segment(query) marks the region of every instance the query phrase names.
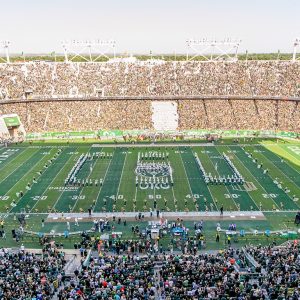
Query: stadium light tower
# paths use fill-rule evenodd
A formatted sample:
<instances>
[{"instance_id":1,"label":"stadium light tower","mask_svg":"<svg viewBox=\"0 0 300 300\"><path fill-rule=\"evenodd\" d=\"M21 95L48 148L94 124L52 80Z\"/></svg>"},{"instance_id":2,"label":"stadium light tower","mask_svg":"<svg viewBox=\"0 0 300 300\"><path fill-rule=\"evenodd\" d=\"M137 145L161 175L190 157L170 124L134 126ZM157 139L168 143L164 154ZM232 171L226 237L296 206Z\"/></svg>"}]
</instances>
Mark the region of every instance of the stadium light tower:
<instances>
[{"instance_id":1,"label":"stadium light tower","mask_svg":"<svg viewBox=\"0 0 300 300\"><path fill-rule=\"evenodd\" d=\"M189 59L189 50L187 53L187 60L192 60L197 57L201 57L208 61L215 61L223 58L234 61L237 60L237 56L239 45L240 47L241 40L237 39L232 39L228 38L223 40L219 40L209 39L204 38L199 40L192 39L188 39L186 42L188 48L192 53L192 55Z\"/></svg>"},{"instance_id":2,"label":"stadium light tower","mask_svg":"<svg viewBox=\"0 0 300 300\"><path fill-rule=\"evenodd\" d=\"M100 57L104 57L109 58L108 53L112 52L115 58L115 47L116 43L115 40L102 40L99 39L95 40L68 40L62 41L62 45L64 50L65 62L73 61L75 58L79 57L86 61L92 62L97 61ZM83 55L88 55L88 59L86 56Z\"/></svg>"},{"instance_id":3,"label":"stadium light tower","mask_svg":"<svg viewBox=\"0 0 300 300\"><path fill-rule=\"evenodd\" d=\"M297 52L300 45L300 38L296 38L293 45L293 54L292 61L295 61L300 59L300 58L297 58Z\"/></svg>"},{"instance_id":4,"label":"stadium light tower","mask_svg":"<svg viewBox=\"0 0 300 300\"><path fill-rule=\"evenodd\" d=\"M0 57L0 60L6 62L6 63L10 63L9 51L10 41L4 40L6 41L0 41L0 48L3 48L5 54L5 58L4 59L1 55Z\"/></svg>"}]
</instances>

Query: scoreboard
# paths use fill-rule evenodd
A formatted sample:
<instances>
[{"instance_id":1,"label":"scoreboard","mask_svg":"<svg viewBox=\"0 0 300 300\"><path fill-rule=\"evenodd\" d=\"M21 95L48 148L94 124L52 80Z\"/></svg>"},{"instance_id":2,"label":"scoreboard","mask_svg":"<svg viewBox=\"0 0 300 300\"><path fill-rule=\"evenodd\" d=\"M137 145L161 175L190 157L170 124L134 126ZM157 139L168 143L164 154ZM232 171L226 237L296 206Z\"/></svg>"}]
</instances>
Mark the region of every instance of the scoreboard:
<instances>
[{"instance_id":1,"label":"scoreboard","mask_svg":"<svg viewBox=\"0 0 300 300\"><path fill-rule=\"evenodd\" d=\"M6 115L0 115L0 139L4 139L9 138L18 139L22 137L25 137L25 132L24 127L20 120L19 116L16 114L8 114Z\"/></svg>"},{"instance_id":2,"label":"scoreboard","mask_svg":"<svg viewBox=\"0 0 300 300\"><path fill-rule=\"evenodd\" d=\"M3 117L3 119L5 123L8 128L13 127L20 126L20 124L21 124L18 116L16 114L15 116L5 117Z\"/></svg>"}]
</instances>

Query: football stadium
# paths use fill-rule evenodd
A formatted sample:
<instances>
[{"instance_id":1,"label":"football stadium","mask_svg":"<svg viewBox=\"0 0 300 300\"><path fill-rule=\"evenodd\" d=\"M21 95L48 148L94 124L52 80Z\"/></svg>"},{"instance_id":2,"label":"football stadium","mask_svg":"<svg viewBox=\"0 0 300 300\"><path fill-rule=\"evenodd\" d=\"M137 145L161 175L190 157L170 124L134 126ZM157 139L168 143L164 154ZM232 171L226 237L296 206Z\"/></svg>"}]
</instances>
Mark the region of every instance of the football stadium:
<instances>
[{"instance_id":1,"label":"football stadium","mask_svg":"<svg viewBox=\"0 0 300 300\"><path fill-rule=\"evenodd\" d=\"M117 40L64 40L60 52L48 54L11 54L9 41L0 41L0 299L27 300L79 300L88 299L123 300L270 299L295 300L300 299L300 83L300 39L293 40L290 53L260 54L240 52L241 39L187 39L187 54L117 54L115 48Z\"/></svg>"}]
</instances>

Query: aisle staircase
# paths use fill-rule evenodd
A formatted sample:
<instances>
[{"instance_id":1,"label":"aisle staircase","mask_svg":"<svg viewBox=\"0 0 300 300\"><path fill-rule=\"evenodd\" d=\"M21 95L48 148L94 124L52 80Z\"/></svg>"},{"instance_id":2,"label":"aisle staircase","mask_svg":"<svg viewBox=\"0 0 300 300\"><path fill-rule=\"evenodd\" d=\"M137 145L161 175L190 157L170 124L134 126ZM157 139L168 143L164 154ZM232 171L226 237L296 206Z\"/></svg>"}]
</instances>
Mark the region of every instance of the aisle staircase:
<instances>
[{"instance_id":1,"label":"aisle staircase","mask_svg":"<svg viewBox=\"0 0 300 300\"><path fill-rule=\"evenodd\" d=\"M76 270L80 270L81 268L81 258L80 254L76 254L71 257L68 257L68 261L65 267L64 268L65 275L68 277L70 277L74 276L74 271Z\"/></svg>"},{"instance_id":2,"label":"aisle staircase","mask_svg":"<svg viewBox=\"0 0 300 300\"><path fill-rule=\"evenodd\" d=\"M69 281L74 275L75 270L76 270L80 271L82 266L81 263L81 258L79 250L64 250L65 252L65 259L67 262L64 268L64 272L66 277L67 277L66 284L67 287L70 283ZM65 286L64 285L60 285L55 293L52 298L54 300L58 300L58 295L60 291L60 290L64 289Z\"/></svg>"},{"instance_id":3,"label":"aisle staircase","mask_svg":"<svg viewBox=\"0 0 300 300\"><path fill-rule=\"evenodd\" d=\"M154 268L152 269L154 269L155 287L155 300L163 300L165 299L164 294L164 287L160 288L160 280L161 282L160 272L162 268L163 262L161 261L155 261Z\"/></svg>"}]
</instances>

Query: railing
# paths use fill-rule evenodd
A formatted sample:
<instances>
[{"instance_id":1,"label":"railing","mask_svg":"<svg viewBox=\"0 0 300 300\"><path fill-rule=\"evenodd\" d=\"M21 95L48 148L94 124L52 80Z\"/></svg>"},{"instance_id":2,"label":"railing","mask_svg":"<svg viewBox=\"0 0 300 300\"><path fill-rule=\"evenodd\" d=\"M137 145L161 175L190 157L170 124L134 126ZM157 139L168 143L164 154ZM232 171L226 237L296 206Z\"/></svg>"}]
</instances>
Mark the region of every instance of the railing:
<instances>
[{"instance_id":1,"label":"railing","mask_svg":"<svg viewBox=\"0 0 300 300\"><path fill-rule=\"evenodd\" d=\"M89 250L85 260L82 265L84 266L88 266L89 262L91 257L92 251L90 248Z\"/></svg>"},{"instance_id":2,"label":"railing","mask_svg":"<svg viewBox=\"0 0 300 300\"><path fill-rule=\"evenodd\" d=\"M0 104L19 103L43 102L62 101L110 101L131 100L140 101L144 100L159 101L165 101L188 100L266 100L289 101L300 101L300 97L269 96L250 96L240 95L242 96L234 95L192 95L154 96L149 95L139 96L105 96L101 97L84 95L85 96L71 97L67 96L52 97L36 96L34 98L23 100L25 99L20 99L0 100Z\"/></svg>"},{"instance_id":3,"label":"railing","mask_svg":"<svg viewBox=\"0 0 300 300\"><path fill-rule=\"evenodd\" d=\"M253 257L253 256L249 254L245 248L243 246L242 251L244 252L245 256L245 257L251 265L255 267L256 268L260 266Z\"/></svg>"}]
</instances>

